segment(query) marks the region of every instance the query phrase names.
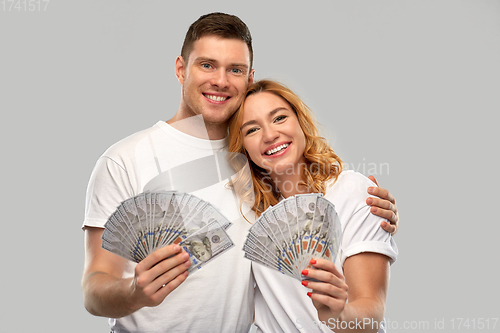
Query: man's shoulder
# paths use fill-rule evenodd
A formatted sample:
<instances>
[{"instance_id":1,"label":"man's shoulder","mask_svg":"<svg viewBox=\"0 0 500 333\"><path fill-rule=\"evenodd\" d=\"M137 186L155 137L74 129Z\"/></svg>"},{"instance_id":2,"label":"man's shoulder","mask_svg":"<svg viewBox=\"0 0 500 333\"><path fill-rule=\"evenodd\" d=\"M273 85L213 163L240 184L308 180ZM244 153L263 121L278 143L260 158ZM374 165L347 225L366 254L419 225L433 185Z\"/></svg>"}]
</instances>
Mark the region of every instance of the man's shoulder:
<instances>
[{"instance_id":1,"label":"man's shoulder","mask_svg":"<svg viewBox=\"0 0 500 333\"><path fill-rule=\"evenodd\" d=\"M131 151L135 151L138 145L139 145L146 140L150 141L149 140L150 135L158 130L156 124L150 127L136 132L127 136L113 144L103 153L103 156L112 157L114 156L126 154Z\"/></svg>"}]
</instances>

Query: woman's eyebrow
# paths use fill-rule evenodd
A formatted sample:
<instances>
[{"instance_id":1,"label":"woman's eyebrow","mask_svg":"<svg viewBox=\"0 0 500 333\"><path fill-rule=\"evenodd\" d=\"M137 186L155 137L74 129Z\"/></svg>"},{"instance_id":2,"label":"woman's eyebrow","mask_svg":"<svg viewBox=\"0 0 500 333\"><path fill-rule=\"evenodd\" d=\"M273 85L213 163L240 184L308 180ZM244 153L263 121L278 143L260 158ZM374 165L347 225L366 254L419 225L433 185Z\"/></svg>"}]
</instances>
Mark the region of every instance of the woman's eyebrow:
<instances>
[{"instance_id":1,"label":"woman's eyebrow","mask_svg":"<svg viewBox=\"0 0 500 333\"><path fill-rule=\"evenodd\" d=\"M248 121L243 124L242 124L241 128L242 128L249 125L255 124L258 122L255 120L252 120Z\"/></svg>"},{"instance_id":2,"label":"woman's eyebrow","mask_svg":"<svg viewBox=\"0 0 500 333\"><path fill-rule=\"evenodd\" d=\"M271 117L275 115L278 112L282 110L289 110L284 107L279 107L269 112L269 116ZM258 122L255 120L251 120L242 124L241 128L252 124L256 124Z\"/></svg>"}]
</instances>

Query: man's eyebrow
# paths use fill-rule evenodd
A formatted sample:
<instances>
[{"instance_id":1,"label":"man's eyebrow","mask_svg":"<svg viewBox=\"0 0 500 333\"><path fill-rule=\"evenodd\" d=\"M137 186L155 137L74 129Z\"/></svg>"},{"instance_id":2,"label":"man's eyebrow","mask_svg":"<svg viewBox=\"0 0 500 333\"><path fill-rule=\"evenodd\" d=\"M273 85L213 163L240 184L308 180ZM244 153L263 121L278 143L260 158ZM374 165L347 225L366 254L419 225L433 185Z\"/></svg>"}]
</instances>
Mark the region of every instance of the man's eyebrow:
<instances>
[{"instance_id":1,"label":"man's eyebrow","mask_svg":"<svg viewBox=\"0 0 500 333\"><path fill-rule=\"evenodd\" d=\"M216 63L218 63L218 61L212 58L200 56L195 59L197 62L206 61ZM229 65L233 67L241 67L247 69L249 68L249 65L245 63L233 63Z\"/></svg>"},{"instance_id":2,"label":"man's eyebrow","mask_svg":"<svg viewBox=\"0 0 500 333\"><path fill-rule=\"evenodd\" d=\"M247 64L233 63L235 64L231 64L231 66L235 67L239 67L247 69L249 68L249 65Z\"/></svg>"},{"instance_id":3,"label":"man's eyebrow","mask_svg":"<svg viewBox=\"0 0 500 333\"><path fill-rule=\"evenodd\" d=\"M197 61L203 61L216 62L216 60L211 58L201 56L199 57L198 57L194 60Z\"/></svg>"},{"instance_id":4,"label":"man's eyebrow","mask_svg":"<svg viewBox=\"0 0 500 333\"><path fill-rule=\"evenodd\" d=\"M282 110L285 110L290 111L287 108L283 107L279 107L269 112L269 115L270 119L272 117L278 112ZM241 127L242 128L249 125L255 124L258 122L255 120L251 120L242 124Z\"/></svg>"}]
</instances>

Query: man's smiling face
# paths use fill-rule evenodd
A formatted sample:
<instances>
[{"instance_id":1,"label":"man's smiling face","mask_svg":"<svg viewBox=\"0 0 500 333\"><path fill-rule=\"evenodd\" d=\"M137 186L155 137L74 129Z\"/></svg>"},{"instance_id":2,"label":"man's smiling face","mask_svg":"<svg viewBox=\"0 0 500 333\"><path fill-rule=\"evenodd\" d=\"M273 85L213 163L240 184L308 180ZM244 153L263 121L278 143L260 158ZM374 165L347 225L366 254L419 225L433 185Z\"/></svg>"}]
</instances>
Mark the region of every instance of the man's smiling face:
<instances>
[{"instance_id":1,"label":"man's smiling face","mask_svg":"<svg viewBox=\"0 0 500 333\"><path fill-rule=\"evenodd\" d=\"M254 72L250 67L250 52L245 42L237 39L228 39L215 36L204 36L195 42L187 63L181 56L176 59L176 74L182 86L182 95L180 107L182 118L198 115L202 115L206 124L221 125L225 126L228 120L234 113L240 105L243 96L248 86L253 80Z\"/></svg>"}]
</instances>

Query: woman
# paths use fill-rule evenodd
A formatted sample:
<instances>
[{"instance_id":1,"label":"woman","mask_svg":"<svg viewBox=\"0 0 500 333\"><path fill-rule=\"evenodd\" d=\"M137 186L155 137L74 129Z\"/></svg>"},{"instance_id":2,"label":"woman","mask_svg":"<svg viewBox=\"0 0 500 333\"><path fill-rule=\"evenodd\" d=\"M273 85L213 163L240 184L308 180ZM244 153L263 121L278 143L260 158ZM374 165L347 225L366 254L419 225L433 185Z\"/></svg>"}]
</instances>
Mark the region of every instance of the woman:
<instances>
[{"instance_id":1,"label":"woman","mask_svg":"<svg viewBox=\"0 0 500 333\"><path fill-rule=\"evenodd\" d=\"M384 314L390 264L396 260L397 248L390 234L380 228L382 219L370 213L370 207L366 205L365 188L376 185L361 174L350 171L342 171L342 162L325 140L319 136L311 111L292 91L277 82L263 80L250 86L241 107L231 120L229 127L229 150L247 155L250 162L255 198L253 209L258 216L270 206L278 203L280 199L303 193L321 193L334 204L342 225L343 237L340 251L335 263L322 259L313 259L310 264L313 268L304 270L301 274L313 279L299 283L294 279L253 262L252 269L257 283L255 299L256 303L255 324L262 332L332 332L354 331L369 332L385 332L381 324Z\"/></svg>"}]
</instances>

